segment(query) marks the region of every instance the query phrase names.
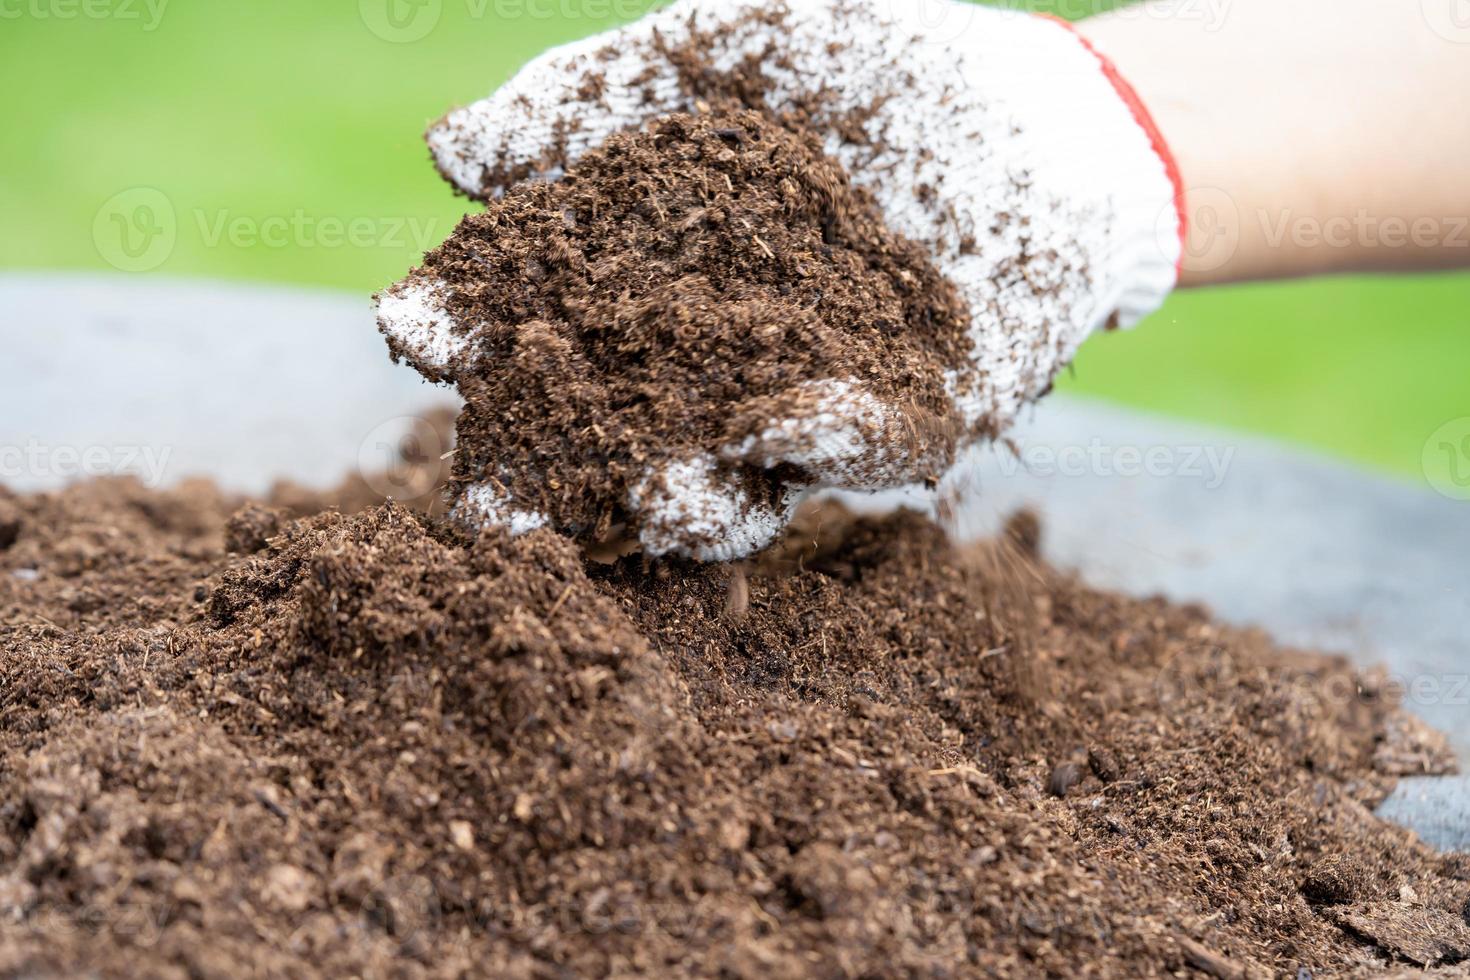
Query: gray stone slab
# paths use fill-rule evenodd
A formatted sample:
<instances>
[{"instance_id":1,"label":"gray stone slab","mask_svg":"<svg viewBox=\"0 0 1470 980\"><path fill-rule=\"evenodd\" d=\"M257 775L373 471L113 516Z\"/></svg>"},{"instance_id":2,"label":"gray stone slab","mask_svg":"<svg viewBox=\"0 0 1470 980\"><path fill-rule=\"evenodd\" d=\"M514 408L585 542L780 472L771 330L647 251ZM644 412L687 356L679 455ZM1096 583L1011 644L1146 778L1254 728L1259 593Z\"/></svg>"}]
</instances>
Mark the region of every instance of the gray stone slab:
<instances>
[{"instance_id":1,"label":"gray stone slab","mask_svg":"<svg viewBox=\"0 0 1470 980\"><path fill-rule=\"evenodd\" d=\"M1015 432L1020 458L991 449L976 453L957 527L965 534L987 533L1019 505L1033 506L1044 516L1046 557L1098 586L1206 603L1228 622L1261 626L1286 643L1340 651L1362 664L1386 663L1414 712L1450 734L1462 759L1470 763L1470 581L1463 566L1470 549L1470 504L1272 442L1075 399L1051 397ZM164 482L199 472L253 493L280 476L326 486L351 467L378 462L412 415L452 397L386 361L365 297L324 291L70 274L24 276L0 274L0 334L13 381L0 388L0 450L17 445L167 451ZM1382 811L1444 848L1470 848L1470 785L1463 779L1406 780ZM0 479L25 489L55 485L67 476L51 465ZM881 498L928 506L928 498L911 492Z\"/></svg>"},{"instance_id":2,"label":"gray stone slab","mask_svg":"<svg viewBox=\"0 0 1470 980\"><path fill-rule=\"evenodd\" d=\"M1470 777L1459 775L1439 778L1415 778L1401 780L1394 793L1380 805L1377 812L1382 817L1415 830L1424 841L1437 848L1448 851L1470 851Z\"/></svg>"},{"instance_id":3,"label":"gray stone slab","mask_svg":"<svg viewBox=\"0 0 1470 980\"><path fill-rule=\"evenodd\" d=\"M381 463L409 425L404 417L453 400L453 394L427 385L412 371L392 364L373 326L369 298L332 291L110 275L0 273L0 334L7 380L0 388L0 482L25 491L63 485L83 468L135 472L149 482L169 484L192 475L208 475L244 492L263 493L277 477L327 488L355 466Z\"/></svg>"}]
</instances>

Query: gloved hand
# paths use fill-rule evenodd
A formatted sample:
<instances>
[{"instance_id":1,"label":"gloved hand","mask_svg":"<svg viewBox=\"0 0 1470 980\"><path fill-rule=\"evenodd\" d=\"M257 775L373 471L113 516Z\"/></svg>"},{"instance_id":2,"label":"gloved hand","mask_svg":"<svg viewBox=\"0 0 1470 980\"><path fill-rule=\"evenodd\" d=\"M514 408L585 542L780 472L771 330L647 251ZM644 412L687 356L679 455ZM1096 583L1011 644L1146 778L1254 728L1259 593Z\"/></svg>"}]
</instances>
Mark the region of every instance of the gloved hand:
<instances>
[{"instance_id":1,"label":"gloved hand","mask_svg":"<svg viewBox=\"0 0 1470 980\"><path fill-rule=\"evenodd\" d=\"M956 413L972 433L998 434L1027 402L1042 395L1088 334L1102 327L1127 326L1156 308L1176 283L1184 214L1181 185L1160 134L1112 66L1060 21L944 0L681 0L629 27L548 51L485 100L450 113L429 130L428 141L439 169L458 189L475 198L495 197L520 178L554 178L610 135L670 112L697 111L709 94L736 92L747 105L797 115L826 136L826 148L877 201L891 230L927 247L935 268L959 290L971 311L969 362L951 373L979 381L951 387ZM872 396L857 378L817 382L785 403L789 412L738 445L711 446L696 457L663 461L629 489L626 504L645 552L725 561L759 550L780 534L796 498L759 503L720 473L725 462L796 468L813 486L876 489L910 483L921 468L903 449L904 411ZM382 293L379 322L398 353L435 380L453 380L455 362L469 340L446 311L445 285L422 271ZM465 519L521 532L556 519L526 508L489 483L465 490L456 510Z\"/></svg>"}]
</instances>

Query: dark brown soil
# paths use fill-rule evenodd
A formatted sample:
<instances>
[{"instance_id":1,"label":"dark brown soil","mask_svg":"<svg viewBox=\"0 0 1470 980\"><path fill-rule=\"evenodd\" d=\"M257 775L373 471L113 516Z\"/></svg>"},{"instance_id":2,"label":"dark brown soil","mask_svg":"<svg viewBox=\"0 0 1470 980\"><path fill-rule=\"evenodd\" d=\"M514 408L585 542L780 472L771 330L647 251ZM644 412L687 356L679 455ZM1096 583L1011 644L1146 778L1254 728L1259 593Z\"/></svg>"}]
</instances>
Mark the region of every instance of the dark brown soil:
<instances>
[{"instance_id":1,"label":"dark brown soil","mask_svg":"<svg viewBox=\"0 0 1470 980\"><path fill-rule=\"evenodd\" d=\"M623 521L626 491L652 465L724 447L801 410L800 384L814 380L856 380L909 416L901 437L909 443L916 479L937 478L951 460L960 428L943 375L968 363L967 315L952 287L935 272L921 248L886 230L875 205L820 148L819 141L748 111L662 118L642 132L617 135L554 183L521 184L462 223L449 240L426 257L423 272L451 286L447 307L473 342L450 371L466 399L453 475L457 485L492 482L507 490L515 507L546 513L557 527L598 538ZM811 477L731 463L731 475L760 499L778 500L782 483ZM414 351L395 341L393 352L413 359Z\"/></svg>"},{"instance_id":2,"label":"dark brown soil","mask_svg":"<svg viewBox=\"0 0 1470 980\"><path fill-rule=\"evenodd\" d=\"M548 531L464 540L453 527L395 504L315 514L305 491L289 494L294 512L238 501L202 484L163 494L108 481L54 495L0 498L0 746L0 976L205 976L1007 976L1363 976L1466 957L1470 864L1436 854L1369 812L1400 771L1444 767L1443 746L1387 703L1379 683L1331 657L1280 650L1259 634L1223 628L1198 609L1096 593L1034 561L1035 522L1020 522L1009 540L957 551L918 516L859 521L833 509L810 514L759 568L586 563L572 542Z\"/></svg>"}]
</instances>

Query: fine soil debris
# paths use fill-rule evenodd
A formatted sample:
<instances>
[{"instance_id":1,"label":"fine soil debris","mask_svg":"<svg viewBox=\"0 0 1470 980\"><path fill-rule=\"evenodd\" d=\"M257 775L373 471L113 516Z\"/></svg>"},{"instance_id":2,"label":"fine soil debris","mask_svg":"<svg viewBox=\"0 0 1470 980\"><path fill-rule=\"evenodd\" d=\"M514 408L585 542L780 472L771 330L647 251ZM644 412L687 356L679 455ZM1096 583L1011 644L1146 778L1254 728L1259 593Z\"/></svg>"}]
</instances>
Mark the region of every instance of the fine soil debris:
<instances>
[{"instance_id":1,"label":"fine soil debris","mask_svg":"<svg viewBox=\"0 0 1470 980\"><path fill-rule=\"evenodd\" d=\"M1199 609L1096 593L1005 540L958 549L918 515L860 519L831 507L805 514L778 549L745 570L628 558L600 565L553 531L471 537L441 517L340 492L345 514L297 489L251 504L199 483L160 493L129 482L92 482L56 494L0 497L16 538L0 552L0 968L4 976L871 976L1356 977L1451 963L1466 956L1470 863L1437 853L1370 812L1411 758L1420 772L1443 768L1444 755L1340 659L1280 649L1259 634L1224 628Z\"/></svg>"}]
</instances>

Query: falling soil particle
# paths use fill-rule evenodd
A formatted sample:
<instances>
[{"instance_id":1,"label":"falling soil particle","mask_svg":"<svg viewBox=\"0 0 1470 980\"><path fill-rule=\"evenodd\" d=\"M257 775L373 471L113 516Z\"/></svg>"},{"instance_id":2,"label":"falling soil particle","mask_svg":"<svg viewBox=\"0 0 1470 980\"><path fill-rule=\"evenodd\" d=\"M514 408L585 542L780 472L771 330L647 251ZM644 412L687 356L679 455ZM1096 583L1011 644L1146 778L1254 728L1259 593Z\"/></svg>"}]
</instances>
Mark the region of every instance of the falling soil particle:
<instances>
[{"instance_id":1,"label":"falling soil particle","mask_svg":"<svg viewBox=\"0 0 1470 980\"><path fill-rule=\"evenodd\" d=\"M730 569L632 558L599 565L551 531L469 538L436 516L363 499L358 481L314 506L301 489L252 505L199 483L166 493L101 481L47 495L6 497L20 524L0 568L0 975L38 976L847 976L1361 976L1463 956L1470 867L1371 815L1406 755L1382 747L1408 730L1386 699L1348 694L1375 687L1336 658L1279 649L1259 634L1220 627L1199 609L1090 591L1003 541L957 550L917 515L860 520L833 508L810 513L733 588ZM1068 765L1065 796L1048 791L1058 759ZM1443 765L1416 734L1419 770Z\"/></svg>"},{"instance_id":2,"label":"falling soil particle","mask_svg":"<svg viewBox=\"0 0 1470 980\"><path fill-rule=\"evenodd\" d=\"M1067 762L1056 766L1052 771L1049 777L1047 787L1049 793L1053 796L1059 798L1065 797L1070 789L1077 785L1082 780L1081 771L1075 763Z\"/></svg>"},{"instance_id":3,"label":"falling soil particle","mask_svg":"<svg viewBox=\"0 0 1470 980\"><path fill-rule=\"evenodd\" d=\"M21 522L13 504L3 496L0 496L0 551L4 551L13 545L19 536L21 528Z\"/></svg>"}]
</instances>

